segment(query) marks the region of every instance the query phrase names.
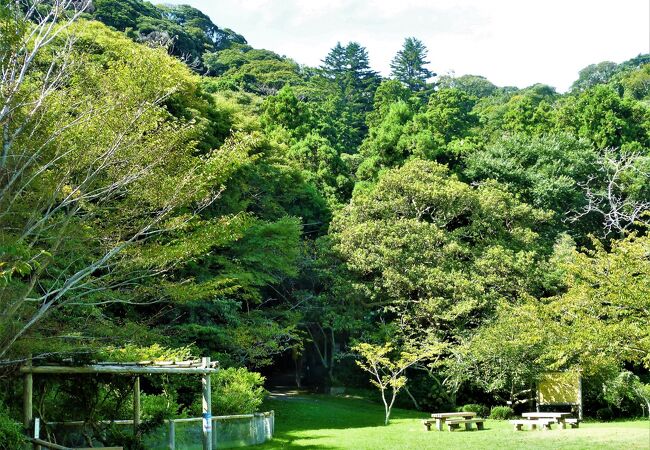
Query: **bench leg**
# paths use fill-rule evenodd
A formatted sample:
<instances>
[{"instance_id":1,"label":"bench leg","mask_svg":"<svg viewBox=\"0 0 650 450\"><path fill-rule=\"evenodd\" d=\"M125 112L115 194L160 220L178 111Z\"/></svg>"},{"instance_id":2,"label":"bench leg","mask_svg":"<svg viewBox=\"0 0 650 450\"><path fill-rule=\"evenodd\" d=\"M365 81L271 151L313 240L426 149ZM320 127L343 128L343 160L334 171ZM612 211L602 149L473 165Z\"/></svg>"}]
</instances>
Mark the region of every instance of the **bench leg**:
<instances>
[{"instance_id":1,"label":"bench leg","mask_svg":"<svg viewBox=\"0 0 650 450\"><path fill-rule=\"evenodd\" d=\"M431 431L431 425L433 425L429 422L424 422L424 426L425 426L427 431Z\"/></svg>"},{"instance_id":2,"label":"bench leg","mask_svg":"<svg viewBox=\"0 0 650 450\"><path fill-rule=\"evenodd\" d=\"M478 422L476 423L477 429L478 430L483 430L484 428L484 424L482 422Z\"/></svg>"},{"instance_id":3,"label":"bench leg","mask_svg":"<svg viewBox=\"0 0 650 450\"><path fill-rule=\"evenodd\" d=\"M472 424L470 423L466 423L464 424L465 426L465 430L467 431L471 431L472 429Z\"/></svg>"},{"instance_id":4,"label":"bench leg","mask_svg":"<svg viewBox=\"0 0 650 450\"><path fill-rule=\"evenodd\" d=\"M533 423L532 424L531 422L530 427L531 432L532 430L536 430L537 428L537 424Z\"/></svg>"},{"instance_id":5,"label":"bench leg","mask_svg":"<svg viewBox=\"0 0 650 450\"><path fill-rule=\"evenodd\" d=\"M514 431L521 431L522 429L522 424L514 424Z\"/></svg>"}]
</instances>

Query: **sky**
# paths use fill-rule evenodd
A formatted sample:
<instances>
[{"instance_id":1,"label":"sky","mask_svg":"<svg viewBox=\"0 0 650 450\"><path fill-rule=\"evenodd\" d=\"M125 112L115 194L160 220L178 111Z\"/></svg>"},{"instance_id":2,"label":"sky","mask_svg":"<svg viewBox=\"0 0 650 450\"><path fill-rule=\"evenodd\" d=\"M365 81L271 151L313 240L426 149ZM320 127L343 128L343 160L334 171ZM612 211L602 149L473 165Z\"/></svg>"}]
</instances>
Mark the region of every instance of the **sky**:
<instances>
[{"instance_id":1,"label":"sky","mask_svg":"<svg viewBox=\"0 0 650 450\"><path fill-rule=\"evenodd\" d=\"M390 62L407 37L417 37L429 48L429 68L440 75L452 72L457 76L468 74L483 75L497 85L523 87L544 82L564 92L578 76L579 70L590 64L607 60L619 63L642 53L650 53L650 0L374 0L172 0L164 3L188 4L204 11L220 28L229 28L243 35L252 47L269 49L303 64L316 67L336 43L358 42L368 49L371 66L385 76L390 75Z\"/></svg>"}]
</instances>

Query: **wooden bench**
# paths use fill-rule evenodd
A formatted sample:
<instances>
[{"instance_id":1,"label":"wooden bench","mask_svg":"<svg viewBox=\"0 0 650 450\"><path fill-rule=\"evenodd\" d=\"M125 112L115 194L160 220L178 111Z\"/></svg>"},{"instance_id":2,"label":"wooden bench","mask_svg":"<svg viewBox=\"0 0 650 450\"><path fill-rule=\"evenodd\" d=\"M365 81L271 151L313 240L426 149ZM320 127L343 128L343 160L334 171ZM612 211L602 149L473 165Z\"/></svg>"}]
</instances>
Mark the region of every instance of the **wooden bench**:
<instances>
[{"instance_id":1,"label":"wooden bench","mask_svg":"<svg viewBox=\"0 0 650 450\"><path fill-rule=\"evenodd\" d=\"M435 413L431 414L431 419L424 420L423 423L427 430L427 431L431 431L431 426L435 423L437 431L442 431L447 420L468 420L472 419L476 416L476 412L452 412L450 413Z\"/></svg>"},{"instance_id":2,"label":"wooden bench","mask_svg":"<svg viewBox=\"0 0 650 450\"><path fill-rule=\"evenodd\" d=\"M547 430L551 430L551 424L555 422L554 419L521 419L517 420L511 420L510 423L513 424L515 431L521 431L523 425L527 425L530 430L534 430L538 427Z\"/></svg>"},{"instance_id":3,"label":"wooden bench","mask_svg":"<svg viewBox=\"0 0 650 450\"><path fill-rule=\"evenodd\" d=\"M564 418L564 423L570 425L572 429L573 428L579 428L579 426L580 420L576 418L566 418L565 420Z\"/></svg>"},{"instance_id":4,"label":"wooden bench","mask_svg":"<svg viewBox=\"0 0 650 450\"><path fill-rule=\"evenodd\" d=\"M423 422L424 426L426 427L427 431L431 431L431 427L436 423L436 419L425 419Z\"/></svg>"},{"instance_id":5,"label":"wooden bench","mask_svg":"<svg viewBox=\"0 0 650 450\"><path fill-rule=\"evenodd\" d=\"M472 424L476 424L477 430L484 430L484 419L454 419L452 420L447 420L446 423L449 431L460 428L460 424L464 424L467 431L472 430Z\"/></svg>"}]
</instances>

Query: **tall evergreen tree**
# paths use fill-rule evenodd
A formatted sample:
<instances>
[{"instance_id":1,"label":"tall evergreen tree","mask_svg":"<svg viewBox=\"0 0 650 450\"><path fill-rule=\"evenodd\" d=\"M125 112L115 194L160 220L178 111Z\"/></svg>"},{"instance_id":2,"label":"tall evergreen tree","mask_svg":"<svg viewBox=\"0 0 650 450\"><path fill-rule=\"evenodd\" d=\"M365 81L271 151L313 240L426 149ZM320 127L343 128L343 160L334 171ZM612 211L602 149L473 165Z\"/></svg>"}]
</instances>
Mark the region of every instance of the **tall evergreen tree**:
<instances>
[{"instance_id":1,"label":"tall evergreen tree","mask_svg":"<svg viewBox=\"0 0 650 450\"><path fill-rule=\"evenodd\" d=\"M421 91L426 85L427 80L437 75L425 67L430 62L426 60L428 51L425 45L419 40L413 37L410 37L405 39L402 49L398 51L391 63L392 76L406 85L413 91Z\"/></svg>"},{"instance_id":2,"label":"tall evergreen tree","mask_svg":"<svg viewBox=\"0 0 650 450\"><path fill-rule=\"evenodd\" d=\"M335 92L334 98L329 98L333 106L332 110L340 124L341 132L337 138L343 145L348 152L354 152L361 142L367 131L365 116L373 109L374 94L380 82L380 78L376 72L370 68L367 50L357 42L350 42L344 47L339 41L322 62L321 69L323 76L333 84Z\"/></svg>"},{"instance_id":3,"label":"tall evergreen tree","mask_svg":"<svg viewBox=\"0 0 650 450\"><path fill-rule=\"evenodd\" d=\"M378 85L379 79L377 72L370 68L368 53L366 49L357 42L351 42L346 46L342 46L339 41L322 62L321 69L325 77L336 82L341 90L347 95L356 93L366 97L368 92L372 93ZM372 102L366 104L364 109L372 110Z\"/></svg>"}]
</instances>

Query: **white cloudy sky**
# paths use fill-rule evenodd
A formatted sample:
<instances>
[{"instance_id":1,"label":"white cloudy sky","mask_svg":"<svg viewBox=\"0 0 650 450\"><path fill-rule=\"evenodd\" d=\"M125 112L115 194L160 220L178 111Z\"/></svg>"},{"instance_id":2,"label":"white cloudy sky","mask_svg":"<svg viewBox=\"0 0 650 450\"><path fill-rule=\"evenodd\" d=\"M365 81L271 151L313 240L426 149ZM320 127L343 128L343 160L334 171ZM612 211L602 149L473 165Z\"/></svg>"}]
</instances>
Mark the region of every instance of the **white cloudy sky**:
<instances>
[{"instance_id":1,"label":"white cloudy sky","mask_svg":"<svg viewBox=\"0 0 650 450\"><path fill-rule=\"evenodd\" d=\"M405 37L414 36L423 41L429 49L430 68L441 75L453 70L458 75L471 73L485 76L496 84L524 87L539 81L565 91L576 78L579 70L589 64L606 60L621 62L642 53L650 52L650 0L342 0L172 0L171 3L189 4L208 14L218 26L230 28L244 35L253 47L269 49L292 58L299 63L316 66L337 42L357 41L368 49L372 66L385 75L389 75L389 63Z\"/></svg>"}]
</instances>

